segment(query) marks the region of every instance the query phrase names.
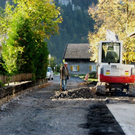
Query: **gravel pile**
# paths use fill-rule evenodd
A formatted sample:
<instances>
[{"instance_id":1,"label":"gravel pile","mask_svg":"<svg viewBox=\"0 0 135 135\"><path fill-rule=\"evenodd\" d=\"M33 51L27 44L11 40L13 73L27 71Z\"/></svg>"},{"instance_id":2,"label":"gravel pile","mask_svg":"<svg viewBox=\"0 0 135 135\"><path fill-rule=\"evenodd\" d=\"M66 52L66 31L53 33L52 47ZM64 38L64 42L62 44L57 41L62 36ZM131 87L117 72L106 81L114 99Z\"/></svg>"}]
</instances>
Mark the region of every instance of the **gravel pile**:
<instances>
[{"instance_id":1,"label":"gravel pile","mask_svg":"<svg viewBox=\"0 0 135 135\"><path fill-rule=\"evenodd\" d=\"M55 98L67 98L71 99L78 98L87 98L85 99L90 98L94 98L94 93L92 89L91 91L91 89L87 87L85 88L73 89L71 90L59 92L55 93L54 99Z\"/></svg>"}]
</instances>

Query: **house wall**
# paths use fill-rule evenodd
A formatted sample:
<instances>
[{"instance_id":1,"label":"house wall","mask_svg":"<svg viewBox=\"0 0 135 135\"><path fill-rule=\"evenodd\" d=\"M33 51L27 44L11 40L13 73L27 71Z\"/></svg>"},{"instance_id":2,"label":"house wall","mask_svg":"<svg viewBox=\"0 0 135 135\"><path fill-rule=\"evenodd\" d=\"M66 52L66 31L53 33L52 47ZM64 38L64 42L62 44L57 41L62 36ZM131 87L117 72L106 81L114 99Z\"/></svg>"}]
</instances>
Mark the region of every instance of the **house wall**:
<instances>
[{"instance_id":1,"label":"house wall","mask_svg":"<svg viewBox=\"0 0 135 135\"><path fill-rule=\"evenodd\" d=\"M71 61L73 62L69 61L65 61L68 62L68 67L70 75L71 74L86 74L91 72L96 71L96 63L92 62L88 61L90 62L75 62ZM74 71L74 67L76 67L77 71Z\"/></svg>"}]
</instances>

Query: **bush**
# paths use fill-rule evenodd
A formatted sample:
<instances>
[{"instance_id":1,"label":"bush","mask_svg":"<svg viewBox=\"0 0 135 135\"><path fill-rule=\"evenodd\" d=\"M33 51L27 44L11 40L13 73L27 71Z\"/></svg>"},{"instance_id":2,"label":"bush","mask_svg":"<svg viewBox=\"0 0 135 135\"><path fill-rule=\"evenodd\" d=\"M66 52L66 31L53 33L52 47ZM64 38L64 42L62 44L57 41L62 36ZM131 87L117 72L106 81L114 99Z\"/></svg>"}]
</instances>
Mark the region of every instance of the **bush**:
<instances>
[{"instance_id":1,"label":"bush","mask_svg":"<svg viewBox=\"0 0 135 135\"><path fill-rule=\"evenodd\" d=\"M3 82L1 80L0 83L0 88L5 86Z\"/></svg>"},{"instance_id":2,"label":"bush","mask_svg":"<svg viewBox=\"0 0 135 135\"><path fill-rule=\"evenodd\" d=\"M97 73L98 72L94 71L90 73L89 74L89 78L97 78Z\"/></svg>"}]
</instances>

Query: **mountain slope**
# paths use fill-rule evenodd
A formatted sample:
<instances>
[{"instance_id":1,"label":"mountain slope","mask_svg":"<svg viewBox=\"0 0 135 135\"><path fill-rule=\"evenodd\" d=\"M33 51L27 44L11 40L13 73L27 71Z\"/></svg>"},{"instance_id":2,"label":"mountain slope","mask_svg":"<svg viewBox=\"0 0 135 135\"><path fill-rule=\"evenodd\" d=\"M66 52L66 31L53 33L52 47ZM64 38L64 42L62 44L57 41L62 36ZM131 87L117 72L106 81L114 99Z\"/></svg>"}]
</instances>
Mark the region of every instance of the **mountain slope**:
<instances>
[{"instance_id":1,"label":"mountain slope","mask_svg":"<svg viewBox=\"0 0 135 135\"><path fill-rule=\"evenodd\" d=\"M67 2L65 5L56 0L56 4L61 7L61 14L63 18L63 20L62 24L58 25L60 26L60 34L56 36L51 37L50 41L48 41L48 47L50 54L56 57L59 64L62 60L62 58L65 47L67 43L88 43L88 32L90 31L94 31L93 25L94 27L94 22L90 16L89 16L87 11L89 6L93 3L94 1L96 5L96 0L91 1L87 0L81 1L83 0L68 0L70 1L67 5Z\"/></svg>"}]
</instances>

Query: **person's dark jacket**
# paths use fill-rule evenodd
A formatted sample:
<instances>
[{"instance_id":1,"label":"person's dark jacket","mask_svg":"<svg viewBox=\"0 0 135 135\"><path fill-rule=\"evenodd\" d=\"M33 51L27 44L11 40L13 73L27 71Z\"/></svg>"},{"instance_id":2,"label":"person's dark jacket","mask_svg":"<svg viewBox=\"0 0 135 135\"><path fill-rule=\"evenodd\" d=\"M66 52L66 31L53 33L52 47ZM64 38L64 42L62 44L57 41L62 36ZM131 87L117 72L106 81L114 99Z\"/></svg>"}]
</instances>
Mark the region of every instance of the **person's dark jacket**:
<instances>
[{"instance_id":1,"label":"person's dark jacket","mask_svg":"<svg viewBox=\"0 0 135 135\"><path fill-rule=\"evenodd\" d=\"M60 69L60 78L63 80L67 79L65 78L69 79L69 72L68 68L63 66L62 69L61 71Z\"/></svg>"}]
</instances>

